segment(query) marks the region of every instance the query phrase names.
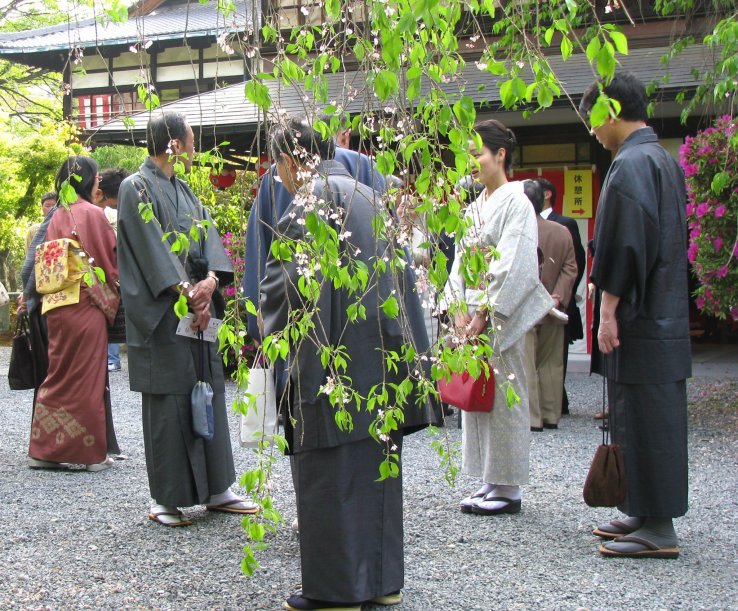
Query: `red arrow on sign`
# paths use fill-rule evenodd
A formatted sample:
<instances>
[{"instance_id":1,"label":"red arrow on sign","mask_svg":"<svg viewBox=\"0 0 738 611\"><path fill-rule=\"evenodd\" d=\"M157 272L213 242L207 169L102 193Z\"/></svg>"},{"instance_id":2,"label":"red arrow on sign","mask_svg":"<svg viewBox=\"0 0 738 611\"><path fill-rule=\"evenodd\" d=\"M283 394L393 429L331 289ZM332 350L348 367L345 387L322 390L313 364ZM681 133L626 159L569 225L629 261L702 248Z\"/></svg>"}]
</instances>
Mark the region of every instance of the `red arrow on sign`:
<instances>
[{"instance_id":1,"label":"red arrow on sign","mask_svg":"<svg viewBox=\"0 0 738 611\"><path fill-rule=\"evenodd\" d=\"M580 215L584 214L585 210L580 208L581 209L574 209L570 212L574 213L572 214L576 214Z\"/></svg>"}]
</instances>

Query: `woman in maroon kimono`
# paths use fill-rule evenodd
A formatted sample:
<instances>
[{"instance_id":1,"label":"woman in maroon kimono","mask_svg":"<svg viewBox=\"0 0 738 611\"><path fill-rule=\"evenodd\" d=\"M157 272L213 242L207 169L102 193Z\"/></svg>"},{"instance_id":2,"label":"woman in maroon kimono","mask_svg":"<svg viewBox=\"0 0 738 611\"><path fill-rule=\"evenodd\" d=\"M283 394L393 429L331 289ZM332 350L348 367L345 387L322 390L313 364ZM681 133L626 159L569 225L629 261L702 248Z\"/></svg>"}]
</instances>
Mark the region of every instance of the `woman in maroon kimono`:
<instances>
[{"instance_id":1,"label":"woman in maroon kimono","mask_svg":"<svg viewBox=\"0 0 738 611\"><path fill-rule=\"evenodd\" d=\"M84 280L80 280L79 302L48 309L47 313L49 366L47 375L38 392L32 423L28 465L32 468L66 468L69 463L84 464L89 472L107 469L113 461L106 455L117 446L109 417L106 413L107 359L107 326L104 314L91 299ZM45 241L67 238L76 240L87 254L93 266L103 269L107 283L115 284L118 279L115 233L100 208L91 203L99 182L98 167L93 159L86 157L70 157L62 166L56 176L56 189L61 195L65 182L75 190L78 199L67 206L59 206L49 224ZM44 301L53 298L53 294L44 296Z\"/></svg>"}]
</instances>

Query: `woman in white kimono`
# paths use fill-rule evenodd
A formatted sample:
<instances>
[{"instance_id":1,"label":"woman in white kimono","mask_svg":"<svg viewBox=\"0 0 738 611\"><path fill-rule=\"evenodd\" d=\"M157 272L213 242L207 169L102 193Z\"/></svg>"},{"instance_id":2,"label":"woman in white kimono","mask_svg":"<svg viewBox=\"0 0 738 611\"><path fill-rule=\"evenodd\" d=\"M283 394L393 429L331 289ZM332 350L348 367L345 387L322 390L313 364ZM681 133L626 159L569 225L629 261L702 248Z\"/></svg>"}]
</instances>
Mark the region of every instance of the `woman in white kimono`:
<instances>
[{"instance_id":1,"label":"woman in white kimono","mask_svg":"<svg viewBox=\"0 0 738 611\"><path fill-rule=\"evenodd\" d=\"M525 335L553 306L553 301L539 280L537 246L537 226L533 207L524 195L522 182L508 182L507 173L511 168L516 139L512 132L496 120L487 120L474 126L482 141L481 150L470 144L475 161L472 177L484 185L485 190L466 210L465 215L470 225L460 244L444 293L444 301L453 317L457 336L474 337L484 333L493 338L494 366L498 380L494 407L491 413L463 412L462 473L481 478L483 486L460 503L461 512L488 515L520 512L522 496L521 485L528 483L530 431L527 383L524 366ZM488 273L484 282L475 287L467 286L461 269L463 252L472 249L491 250L490 246L498 251L499 258L487 254ZM508 409L502 383L512 384L521 400ZM466 309L451 306L466 303Z\"/></svg>"}]
</instances>

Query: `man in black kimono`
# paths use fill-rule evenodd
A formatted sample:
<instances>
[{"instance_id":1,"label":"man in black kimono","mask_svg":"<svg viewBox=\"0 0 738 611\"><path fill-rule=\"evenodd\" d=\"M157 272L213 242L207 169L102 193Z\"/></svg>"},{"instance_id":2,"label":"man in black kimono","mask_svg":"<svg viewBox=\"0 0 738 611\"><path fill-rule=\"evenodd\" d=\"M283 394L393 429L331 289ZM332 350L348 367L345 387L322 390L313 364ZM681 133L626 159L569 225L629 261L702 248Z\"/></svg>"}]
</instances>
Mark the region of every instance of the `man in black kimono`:
<instances>
[{"instance_id":1,"label":"man in black kimono","mask_svg":"<svg viewBox=\"0 0 738 611\"><path fill-rule=\"evenodd\" d=\"M203 331L216 311L219 283L233 280L232 267L208 212L186 183L175 176L175 165L190 171L194 154L194 133L181 114L175 113L158 113L151 119L147 128L148 157L137 172L120 185L118 210L118 257L122 298L125 308L130 388L142 393L142 419L148 479L153 504L148 518L165 526L186 526L192 523L179 511L179 507L205 504L208 510L240 514L257 513L258 506L235 495L229 487L236 480L225 403L223 363L216 344L176 334L179 321L173 307L181 292L187 300L188 308L195 318L192 326ZM196 438L192 432L191 392L198 380L209 382L213 391L214 434L211 440ZM177 232L190 236L189 247L178 252L171 250ZM191 232L196 224L202 228L196 240Z\"/></svg>"},{"instance_id":2,"label":"man in black kimono","mask_svg":"<svg viewBox=\"0 0 738 611\"><path fill-rule=\"evenodd\" d=\"M380 409L389 410L399 403L393 385L407 378L409 366L387 367L387 351L399 353L403 344L411 344L419 355L429 350L422 313L409 264L394 272L389 265L397 251L392 242L374 235L385 206L378 193L356 180L340 162L333 160L334 141L322 138L305 117L275 127L269 135L280 181L295 197L279 221L274 237L291 246L292 255L270 253L261 287L261 307L265 334L279 334L298 317L305 335L301 340L291 337L288 371L289 414L285 418L285 434L289 447L300 531L302 589L288 598L283 607L295 611L342 608L359 611L363 602L386 605L400 603L404 578L402 493L400 462L403 435L437 420L427 407L417 407L412 391L394 430L379 434L374 421ZM353 291L323 276L333 264L329 251L340 257L340 266L354 276L364 268L368 273L366 285ZM338 410L328 396L342 380L350 379L350 387L364 399L339 404L352 419L352 426L339 426ZM368 410L366 398L375 386L385 384L390 403ZM388 451L396 457L397 476L378 481L379 466ZM339 349L345 356L345 369L320 355L328 348ZM333 230L338 237L313 252L311 248ZM391 317L381 305L395 299L399 310Z\"/></svg>"},{"instance_id":3,"label":"man in black kimono","mask_svg":"<svg viewBox=\"0 0 738 611\"><path fill-rule=\"evenodd\" d=\"M619 115L591 129L596 138L608 150L617 152L603 184L597 211L594 240L594 261L590 277L597 289L595 308L599 314L594 330L593 369L607 378L613 440L624 448L627 495L619 509L629 517L601 525L593 532L600 537L616 539L600 546L600 553L611 556L675 558L679 553L678 540L671 520L686 513L688 504L686 379L692 374L689 337L685 205L686 193L683 175L675 160L659 145L654 131L646 125L647 98L643 84L631 73L619 73L608 85L593 83L585 93L579 109L587 117L602 92L622 105Z\"/></svg>"}]
</instances>

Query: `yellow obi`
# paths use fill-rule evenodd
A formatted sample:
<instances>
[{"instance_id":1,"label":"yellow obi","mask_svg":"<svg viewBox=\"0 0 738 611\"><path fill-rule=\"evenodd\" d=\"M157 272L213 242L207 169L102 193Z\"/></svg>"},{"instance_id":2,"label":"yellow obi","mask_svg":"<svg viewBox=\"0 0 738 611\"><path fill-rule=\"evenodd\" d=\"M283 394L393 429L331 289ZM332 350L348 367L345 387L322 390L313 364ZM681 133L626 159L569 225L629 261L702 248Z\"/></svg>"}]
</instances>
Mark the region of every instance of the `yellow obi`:
<instances>
[{"instance_id":1,"label":"yellow obi","mask_svg":"<svg viewBox=\"0 0 738 611\"><path fill-rule=\"evenodd\" d=\"M58 307L79 303L80 285L87 267L84 254L77 241L66 238L44 242L36 247L34 268L36 283L36 290L43 295L42 306L42 314Z\"/></svg>"}]
</instances>

